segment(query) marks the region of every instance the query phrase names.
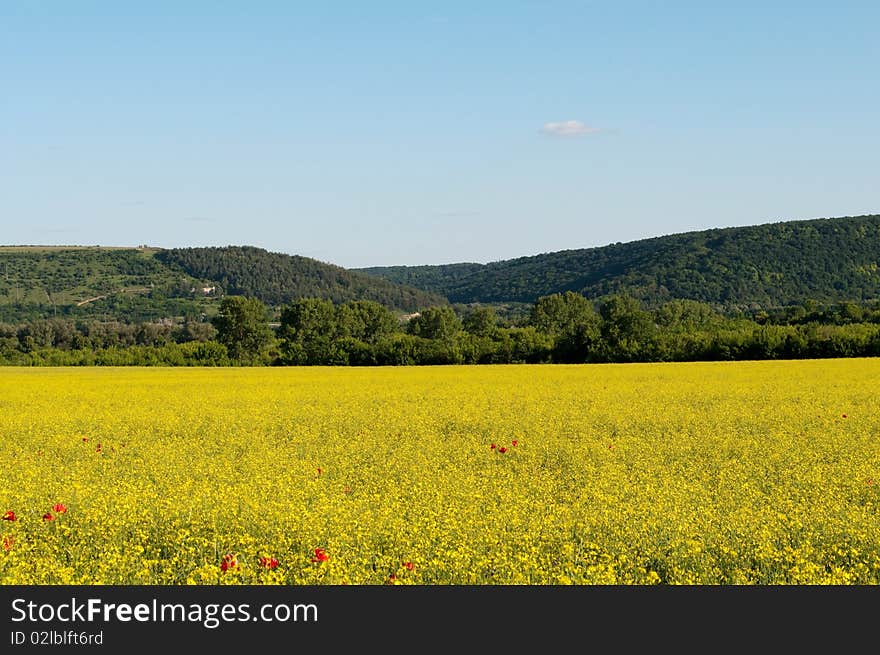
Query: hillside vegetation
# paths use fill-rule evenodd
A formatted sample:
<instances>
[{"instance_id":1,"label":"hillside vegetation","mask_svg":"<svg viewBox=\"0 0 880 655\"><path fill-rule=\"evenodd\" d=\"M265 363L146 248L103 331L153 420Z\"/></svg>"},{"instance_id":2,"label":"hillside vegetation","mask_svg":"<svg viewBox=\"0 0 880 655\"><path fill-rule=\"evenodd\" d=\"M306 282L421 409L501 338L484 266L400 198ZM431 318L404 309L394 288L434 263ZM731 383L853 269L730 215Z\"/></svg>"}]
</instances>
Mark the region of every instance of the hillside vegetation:
<instances>
[{"instance_id":1,"label":"hillside vegetation","mask_svg":"<svg viewBox=\"0 0 880 655\"><path fill-rule=\"evenodd\" d=\"M52 247L2 247L0 251L0 320L10 322L57 316L115 318L136 321L172 315L197 315L203 311L206 301L198 291L208 283L162 263L154 257L155 250L143 249Z\"/></svg>"},{"instance_id":2,"label":"hillside vegetation","mask_svg":"<svg viewBox=\"0 0 880 655\"><path fill-rule=\"evenodd\" d=\"M88 318L134 322L186 316L195 317L213 315L220 297L227 294L253 296L273 307L301 297L319 297L339 302L355 300L373 300L398 311L414 311L423 307L447 303L440 296L306 258L273 253L254 247L162 249L58 246L0 246L0 322L15 323L55 317Z\"/></svg>"},{"instance_id":3,"label":"hillside vegetation","mask_svg":"<svg viewBox=\"0 0 880 655\"><path fill-rule=\"evenodd\" d=\"M159 261L178 267L194 277L215 280L230 294L253 297L271 305L279 305L298 298L315 297L331 300L336 303L358 300L372 300L388 307L413 311L427 306L447 303L444 297L403 285L304 257L271 252L251 246L229 246L200 248L177 248L158 252L156 257Z\"/></svg>"},{"instance_id":4,"label":"hillside vegetation","mask_svg":"<svg viewBox=\"0 0 880 655\"><path fill-rule=\"evenodd\" d=\"M823 303L846 301L860 302L880 297L880 215L797 221L684 233L588 249L568 250L484 264L465 263L436 266L373 267L359 270L399 283L412 285L447 297L453 303L533 302L540 297L572 290L591 298L624 292L654 307L670 299L692 299L727 309L768 308L802 303L807 300Z\"/></svg>"}]
</instances>

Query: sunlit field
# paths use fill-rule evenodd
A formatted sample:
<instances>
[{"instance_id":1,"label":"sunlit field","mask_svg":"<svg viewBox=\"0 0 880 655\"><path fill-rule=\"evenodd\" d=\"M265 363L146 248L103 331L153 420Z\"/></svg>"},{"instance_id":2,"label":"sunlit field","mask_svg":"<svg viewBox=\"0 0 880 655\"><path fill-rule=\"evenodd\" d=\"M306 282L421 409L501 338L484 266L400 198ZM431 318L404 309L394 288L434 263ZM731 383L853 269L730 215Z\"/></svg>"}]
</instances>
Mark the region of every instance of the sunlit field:
<instances>
[{"instance_id":1,"label":"sunlit field","mask_svg":"<svg viewBox=\"0 0 880 655\"><path fill-rule=\"evenodd\" d=\"M822 361L617 365L394 368L78 369L0 369L0 542L0 583L7 584L665 584L880 583L880 360L826 360Z\"/></svg>"}]
</instances>

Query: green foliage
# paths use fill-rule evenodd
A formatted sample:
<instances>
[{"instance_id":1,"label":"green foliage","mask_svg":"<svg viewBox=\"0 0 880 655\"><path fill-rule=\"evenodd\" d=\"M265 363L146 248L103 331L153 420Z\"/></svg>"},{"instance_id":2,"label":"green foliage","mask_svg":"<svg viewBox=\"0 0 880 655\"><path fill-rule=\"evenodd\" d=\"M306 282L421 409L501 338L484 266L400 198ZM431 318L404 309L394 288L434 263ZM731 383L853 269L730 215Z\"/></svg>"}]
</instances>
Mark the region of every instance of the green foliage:
<instances>
[{"instance_id":1,"label":"green foliage","mask_svg":"<svg viewBox=\"0 0 880 655\"><path fill-rule=\"evenodd\" d=\"M396 333L383 338L377 343L376 350L376 355L377 363L381 365L414 365L418 363L418 338L408 334Z\"/></svg>"},{"instance_id":2,"label":"green foliage","mask_svg":"<svg viewBox=\"0 0 880 655\"><path fill-rule=\"evenodd\" d=\"M492 307L485 306L481 306L472 309L463 319L463 329L468 333L480 337L488 338L494 334L497 326L497 317L495 311Z\"/></svg>"},{"instance_id":3,"label":"green foliage","mask_svg":"<svg viewBox=\"0 0 880 655\"><path fill-rule=\"evenodd\" d=\"M650 314L642 309L638 301L626 296L614 295L606 299L601 306L600 313L602 320L600 331L604 353L603 359L611 361L637 361L644 358L645 351L654 334L655 325Z\"/></svg>"},{"instance_id":4,"label":"green foliage","mask_svg":"<svg viewBox=\"0 0 880 655\"><path fill-rule=\"evenodd\" d=\"M318 298L305 298L293 302L282 309L279 336L286 339L301 342L309 342L321 339L329 340L335 337L337 331L336 322L336 310L334 305L331 301Z\"/></svg>"},{"instance_id":5,"label":"green foliage","mask_svg":"<svg viewBox=\"0 0 880 655\"><path fill-rule=\"evenodd\" d=\"M133 250L0 248L0 363L16 365L339 365L486 364L520 362L607 362L880 356L880 303L876 261L880 217L861 217L710 231L497 263L444 266L438 269L462 290L487 271L506 275L515 299L496 304L415 304L437 298L308 260L250 248L209 248L159 252ZM268 310L261 299L285 298L277 340L270 329ZM535 298L530 307L515 298L563 280L559 291ZM427 307L402 324L387 307ZM427 284L434 268L421 267L406 274ZM248 290L261 297L234 295Z\"/></svg>"},{"instance_id":6,"label":"green foliage","mask_svg":"<svg viewBox=\"0 0 880 655\"><path fill-rule=\"evenodd\" d=\"M56 317L109 319L123 317L130 321L146 321L168 316L199 315L204 311L205 299L193 291L204 283L175 268L170 268L155 259L152 251L135 249L0 247L0 320L19 321Z\"/></svg>"},{"instance_id":7,"label":"green foliage","mask_svg":"<svg viewBox=\"0 0 880 655\"><path fill-rule=\"evenodd\" d=\"M216 281L227 293L257 298L270 305L282 305L297 299L312 297L327 299L337 304L355 300L370 300L390 308L411 311L427 306L442 303L445 299L437 295L308 258L271 252L251 246L230 246L202 248L180 248L160 251L156 256L158 260L177 267L193 276Z\"/></svg>"},{"instance_id":8,"label":"green foliage","mask_svg":"<svg viewBox=\"0 0 880 655\"><path fill-rule=\"evenodd\" d=\"M68 350L57 348L46 348L32 351L26 354L17 351L11 352L4 351L0 344L0 361L7 365L44 366L228 366L234 363L229 360L225 346L215 342L191 342L181 344L171 343L160 346L135 345L124 347L113 346L108 348Z\"/></svg>"},{"instance_id":9,"label":"green foliage","mask_svg":"<svg viewBox=\"0 0 880 655\"><path fill-rule=\"evenodd\" d=\"M169 250L147 249L0 247L0 321L20 322L51 318L94 319L135 323L171 318L203 319L215 315L220 299L225 293L255 297L271 305L278 305L302 297L321 297L337 302L366 300L407 311L444 303L445 299L439 296L305 258L267 252L258 248L198 248Z\"/></svg>"},{"instance_id":10,"label":"green foliage","mask_svg":"<svg viewBox=\"0 0 880 655\"><path fill-rule=\"evenodd\" d=\"M39 320L24 324L0 323L0 363L15 365L70 365L207 366L280 364L285 365L398 365L572 362L679 361L880 356L880 311L876 303L847 307L811 304L801 312L761 313L761 319L723 316L702 303L675 300L649 311L635 298L616 295L603 298L598 315L584 298L574 293L538 300L532 314L542 326L504 327L493 325L491 311L466 316L464 327L449 307L429 308L407 326L408 334L383 307L361 301L337 305L322 299L300 299L283 308L277 348L265 320L266 308L258 300L235 296L225 298L216 320L217 328L193 321L132 324L62 319ZM825 317L827 321L799 322L814 316ZM787 316L796 322L781 323Z\"/></svg>"},{"instance_id":11,"label":"green foliage","mask_svg":"<svg viewBox=\"0 0 880 655\"><path fill-rule=\"evenodd\" d=\"M600 319L591 302L579 294L568 291L561 294L555 294L540 298L535 302L531 315L531 322L537 331L550 336L556 341L553 350L556 361L569 362L581 362L589 360L591 352L600 335Z\"/></svg>"},{"instance_id":12,"label":"green foliage","mask_svg":"<svg viewBox=\"0 0 880 655\"><path fill-rule=\"evenodd\" d=\"M360 300L337 306L335 316L337 334L343 337L350 337L368 344L373 344L382 338L394 332L398 327L398 323L393 313L379 303L365 300Z\"/></svg>"},{"instance_id":13,"label":"green foliage","mask_svg":"<svg viewBox=\"0 0 880 655\"><path fill-rule=\"evenodd\" d=\"M748 310L756 306L767 309L801 303L810 298L823 305L846 300L859 303L880 297L880 270L877 255L880 250L880 215L784 222L757 226L706 230L587 249L563 251L485 264L457 264L437 266L362 268L363 272L445 295L452 303L532 302L542 297L570 290L592 299L623 292L653 307L673 299L689 299L732 310Z\"/></svg>"},{"instance_id":14,"label":"green foliage","mask_svg":"<svg viewBox=\"0 0 880 655\"><path fill-rule=\"evenodd\" d=\"M429 307L411 319L407 325L407 333L430 340L452 340L462 329L462 323L453 310L447 306L440 307Z\"/></svg>"},{"instance_id":15,"label":"green foliage","mask_svg":"<svg viewBox=\"0 0 880 655\"><path fill-rule=\"evenodd\" d=\"M598 329L598 317L590 301L579 294L568 291L561 294L555 294L537 299L534 305L531 316L531 324L540 331L555 336L571 333L581 326L592 326Z\"/></svg>"},{"instance_id":16,"label":"green foliage","mask_svg":"<svg viewBox=\"0 0 880 655\"><path fill-rule=\"evenodd\" d=\"M654 318L658 326L666 328L690 331L707 328L718 323L721 317L708 304L690 300L674 300L663 304L654 312Z\"/></svg>"},{"instance_id":17,"label":"green foliage","mask_svg":"<svg viewBox=\"0 0 880 655\"><path fill-rule=\"evenodd\" d=\"M397 322L393 314L380 304L369 301L356 301L336 306L331 301L314 298L296 300L283 308L281 314L281 324L278 334L281 339L280 350L281 364L345 364L368 365L377 363L372 346L397 329Z\"/></svg>"},{"instance_id":18,"label":"green foliage","mask_svg":"<svg viewBox=\"0 0 880 655\"><path fill-rule=\"evenodd\" d=\"M510 341L511 347L507 359L499 360L499 363L545 363L551 361L551 356L553 345L553 340L551 336L540 332L532 326L520 328L511 328L506 331L506 336Z\"/></svg>"},{"instance_id":19,"label":"green foliage","mask_svg":"<svg viewBox=\"0 0 880 655\"><path fill-rule=\"evenodd\" d=\"M266 306L258 299L239 296L228 296L221 301L218 314L213 320L219 342L226 346L230 359L251 362L259 358L262 352L272 339L273 335L268 323Z\"/></svg>"}]
</instances>

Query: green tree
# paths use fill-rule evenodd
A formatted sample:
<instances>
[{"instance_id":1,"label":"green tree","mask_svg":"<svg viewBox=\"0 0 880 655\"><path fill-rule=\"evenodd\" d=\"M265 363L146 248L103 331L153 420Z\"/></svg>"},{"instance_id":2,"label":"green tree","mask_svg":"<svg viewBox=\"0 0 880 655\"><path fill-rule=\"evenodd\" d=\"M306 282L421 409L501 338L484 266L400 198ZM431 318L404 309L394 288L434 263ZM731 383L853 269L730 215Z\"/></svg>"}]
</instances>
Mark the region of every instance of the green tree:
<instances>
[{"instance_id":1,"label":"green tree","mask_svg":"<svg viewBox=\"0 0 880 655\"><path fill-rule=\"evenodd\" d=\"M553 356L555 360L566 362L582 362L590 359L600 334L599 326L600 320L590 301L581 295L568 291L562 294L554 294L540 298L536 301L531 314L531 323L537 331L554 338Z\"/></svg>"},{"instance_id":2,"label":"green tree","mask_svg":"<svg viewBox=\"0 0 880 655\"><path fill-rule=\"evenodd\" d=\"M395 333L385 337L379 341L376 347L376 353L377 363L381 365L412 365L417 363L418 337L407 334Z\"/></svg>"},{"instance_id":3,"label":"green tree","mask_svg":"<svg viewBox=\"0 0 880 655\"><path fill-rule=\"evenodd\" d=\"M720 318L708 304L691 300L676 299L663 304L654 313L655 319L658 325L665 328L690 331L707 328L718 323Z\"/></svg>"},{"instance_id":4,"label":"green tree","mask_svg":"<svg viewBox=\"0 0 880 655\"><path fill-rule=\"evenodd\" d=\"M839 321L844 324L855 323L861 322L863 319L863 309L855 303L851 302L844 302L839 304L838 311L840 317Z\"/></svg>"},{"instance_id":5,"label":"green tree","mask_svg":"<svg viewBox=\"0 0 880 655\"><path fill-rule=\"evenodd\" d=\"M533 307L530 322L538 331L555 336L574 332L575 328L581 325L598 327L599 319L590 301L582 295L569 291L538 298Z\"/></svg>"},{"instance_id":6,"label":"green tree","mask_svg":"<svg viewBox=\"0 0 880 655\"><path fill-rule=\"evenodd\" d=\"M279 335L281 339L280 350L280 359L282 363L290 365L312 365L338 363L344 359L342 351L334 345L338 332L336 308L331 301L317 298L304 298L293 302L282 309Z\"/></svg>"},{"instance_id":7,"label":"green tree","mask_svg":"<svg viewBox=\"0 0 880 655\"><path fill-rule=\"evenodd\" d=\"M188 317L178 332L178 341L183 342L188 342L197 341L202 342L209 341L216 338L217 332L211 323L196 321Z\"/></svg>"},{"instance_id":8,"label":"green tree","mask_svg":"<svg viewBox=\"0 0 880 655\"><path fill-rule=\"evenodd\" d=\"M407 333L426 339L451 341L462 328L461 322L451 307L445 306L427 308L408 322Z\"/></svg>"},{"instance_id":9,"label":"green tree","mask_svg":"<svg viewBox=\"0 0 880 655\"><path fill-rule=\"evenodd\" d=\"M337 306L335 315L336 333L338 337L350 337L365 343L374 344L383 337L392 333L397 329L397 322L392 312L378 302L359 300Z\"/></svg>"},{"instance_id":10,"label":"green tree","mask_svg":"<svg viewBox=\"0 0 880 655\"><path fill-rule=\"evenodd\" d=\"M248 363L252 363L258 359L262 351L272 341L272 332L267 321L267 308L260 300L241 296L227 296L221 301L218 314L213 320L213 324L217 331L218 342L226 346L230 359Z\"/></svg>"},{"instance_id":11,"label":"green tree","mask_svg":"<svg viewBox=\"0 0 880 655\"><path fill-rule=\"evenodd\" d=\"M492 337L497 327L497 317L495 311L492 307L487 307L486 306L473 308L465 317L463 321L463 329L468 333L478 337Z\"/></svg>"},{"instance_id":12,"label":"green tree","mask_svg":"<svg viewBox=\"0 0 880 655\"><path fill-rule=\"evenodd\" d=\"M613 361L633 361L646 354L647 347L655 332L655 326L649 313L642 310L638 301L628 296L616 295L607 298L599 310L602 320L601 335L607 358Z\"/></svg>"},{"instance_id":13,"label":"green tree","mask_svg":"<svg viewBox=\"0 0 880 655\"><path fill-rule=\"evenodd\" d=\"M487 337L478 336L465 331L460 333L456 339L457 349L460 354L462 364L479 364L492 362L497 343Z\"/></svg>"},{"instance_id":14,"label":"green tree","mask_svg":"<svg viewBox=\"0 0 880 655\"><path fill-rule=\"evenodd\" d=\"M328 341L335 337L337 332L336 311L332 301L315 298L304 298L293 302L282 309L279 336L283 339L297 342L304 345L320 341Z\"/></svg>"}]
</instances>

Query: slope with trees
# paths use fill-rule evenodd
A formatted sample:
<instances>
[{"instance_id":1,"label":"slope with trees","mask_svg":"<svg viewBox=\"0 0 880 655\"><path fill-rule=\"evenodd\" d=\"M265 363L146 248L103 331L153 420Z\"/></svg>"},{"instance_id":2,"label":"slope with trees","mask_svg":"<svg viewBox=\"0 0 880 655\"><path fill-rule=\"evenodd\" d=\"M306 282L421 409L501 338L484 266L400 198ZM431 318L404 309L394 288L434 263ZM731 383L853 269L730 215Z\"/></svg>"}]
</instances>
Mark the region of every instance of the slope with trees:
<instances>
[{"instance_id":1,"label":"slope with trees","mask_svg":"<svg viewBox=\"0 0 880 655\"><path fill-rule=\"evenodd\" d=\"M176 266L192 276L216 281L230 294L252 296L270 305L280 305L299 298L318 297L341 303L356 300L370 300L395 309L413 311L431 305L446 302L445 298L431 293L304 257L272 252L250 246L227 246L229 247L179 248L160 251L155 257L162 262Z\"/></svg>"},{"instance_id":2,"label":"slope with trees","mask_svg":"<svg viewBox=\"0 0 880 655\"><path fill-rule=\"evenodd\" d=\"M123 248L60 246L0 246L0 321L15 322L64 317L78 320L95 319L110 321L142 322L167 318L200 317L203 321L215 314L224 295L247 295L276 307L300 297L323 297L338 303L353 300L371 300L402 312L411 312L427 306L447 303L444 297L301 257L290 256L249 247L175 249L170 251L147 247Z\"/></svg>"},{"instance_id":3,"label":"slope with trees","mask_svg":"<svg viewBox=\"0 0 880 655\"><path fill-rule=\"evenodd\" d=\"M691 299L729 310L779 307L811 300L825 304L847 300L860 302L880 297L880 215L786 222L684 233L595 248L555 252L486 264L455 264L436 266L367 268L361 271L393 281L409 284L447 296L452 303L531 302L542 296L571 291L593 298L622 292L655 307L671 299Z\"/></svg>"},{"instance_id":4,"label":"slope with trees","mask_svg":"<svg viewBox=\"0 0 880 655\"><path fill-rule=\"evenodd\" d=\"M167 316L196 316L204 313L207 299L203 294L195 292L209 282L189 275L176 267L172 268L154 258L155 249L144 248L56 247L5 247L0 247L0 321L17 321L52 317L99 318L106 320L142 321Z\"/></svg>"}]
</instances>

